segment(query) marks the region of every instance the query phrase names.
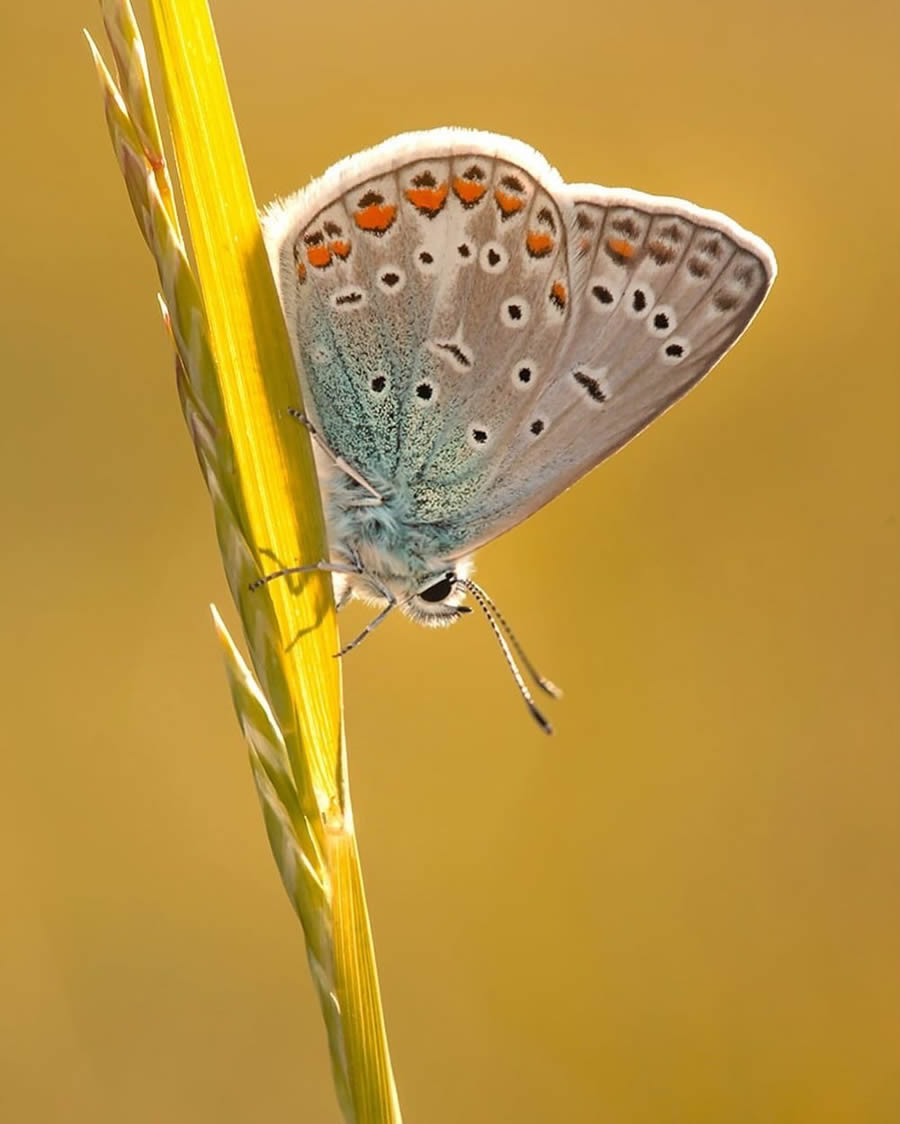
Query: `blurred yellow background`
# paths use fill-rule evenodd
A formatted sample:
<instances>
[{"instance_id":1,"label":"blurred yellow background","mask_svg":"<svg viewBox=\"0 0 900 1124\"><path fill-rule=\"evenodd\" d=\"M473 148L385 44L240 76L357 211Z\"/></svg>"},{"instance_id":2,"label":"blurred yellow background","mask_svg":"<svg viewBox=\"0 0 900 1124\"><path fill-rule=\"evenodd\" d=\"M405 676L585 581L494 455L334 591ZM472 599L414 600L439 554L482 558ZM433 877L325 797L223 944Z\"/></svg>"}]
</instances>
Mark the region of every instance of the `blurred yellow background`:
<instances>
[{"instance_id":1,"label":"blurred yellow background","mask_svg":"<svg viewBox=\"0 0 900 1124\"><path fill-rule=\"evenodd\" d=\"M529 721L482 620L434 634L395 617L344 664L353 788L399 1092L408 1122L894 1124L900 1119L900 543L900 390L897 58L900 18L895 1L642 4L391 5L218 1L213 10L259 202L296 188L340 157L402 130L455 123L514 134L537 146L569 179L624 184L722 209L772 243L782 270L769 301L745 338L699 390L565 497L480 554L480 575L545 671L567 688L549 741ZM325 1041L298 928L272 864L207 608L227 601L207 501L174 393L171 352L155 307L155 278L114 166L81 25L102 30L94 4L10 4L1 49L5 115L0 330L4 367L2 464L3 783L0 787L0 1118L11 1121L245 1122L271 1118L338 1124ZM345 634L369 617L351 608Z\"/></svg>"}]
</instances>

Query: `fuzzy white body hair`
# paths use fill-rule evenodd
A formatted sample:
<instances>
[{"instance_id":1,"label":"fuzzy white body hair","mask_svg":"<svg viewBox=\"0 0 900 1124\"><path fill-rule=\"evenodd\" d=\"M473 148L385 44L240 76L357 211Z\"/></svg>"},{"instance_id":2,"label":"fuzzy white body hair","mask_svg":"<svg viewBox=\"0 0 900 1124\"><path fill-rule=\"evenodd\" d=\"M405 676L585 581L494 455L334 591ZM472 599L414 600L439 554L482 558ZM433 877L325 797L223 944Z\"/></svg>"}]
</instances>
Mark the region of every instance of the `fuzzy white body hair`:
<instances>
[{"instance_id":1,"label":"fuzzy white body hair","mask_svg":"<svg viewBox=\"0 0 900 1124\"><path fill-rule=\"evenodd\" d=\"M463 556L452 561L432 556L422 551L422 537L399 519L395 503L374 501L319 447L314 445L314 455L322 496L331 561L340 565L358 567L359 573L336 572L332 575L336 603L340 608L352 598L380 608L393 603L406 615L420 623L434 627L444 627L454 622L460 614L457 610L465 598L465 589L460 583L438 604L424 602L415 595L451 571L457 579L465 580L474 573L472 556Z\"/></svg>"}]
</instances>

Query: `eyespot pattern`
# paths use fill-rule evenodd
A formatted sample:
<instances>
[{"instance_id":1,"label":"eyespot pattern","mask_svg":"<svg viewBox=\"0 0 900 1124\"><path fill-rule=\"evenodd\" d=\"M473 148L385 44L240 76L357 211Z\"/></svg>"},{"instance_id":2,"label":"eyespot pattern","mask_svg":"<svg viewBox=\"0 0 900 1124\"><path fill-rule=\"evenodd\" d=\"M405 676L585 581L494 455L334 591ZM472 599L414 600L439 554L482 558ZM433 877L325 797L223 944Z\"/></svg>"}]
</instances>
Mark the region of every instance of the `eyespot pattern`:
<instances>
[{"instance_id":1,"label":"eyespot pattern","mask_svg":"<svg viewBox=\"0 0 900 1124\"><path fill-rule=\"evenodd\" d=\"M664 338L672 333L677 328L677 322L674 310L668 305L656 305L646 318L647 330L651 335Z\"/></svg>"},{"instance_id":2,"label":"eyespot pattern","mask_svg":"<svg viewBox=\"0 0 900 1124\"><path fill-rule=\"evenodd\" d=\"M491 431L488 426L481 423L477 423L469 427L467 435L467 440L470 447L475 450L484 450L490 446L492 435Z\"/></svg>"},{"instance_id":3,"label":"eyespot pattern","mask_svg":"<svg viewBox=\"0 0 900 1124\"><path fill-rule=\"evenodd\" d=\"M509 253L501 243L492 240L485 243L479 253L479 266L485 272L491 274L502 274L509 267Z\"/></svg>"},{"instance_id":4,"label":"eyespot pattern","mask_svg":"<svg viewBox=\"0 0 900 1124\"><path fill-rule=\"evenodd\" d=\"M531 316L531 309L528 301L522 295L514 295L503 300L500 307L500 320L503 325L514 330L520 330L527 326Z\"/></svg>"},{"instance_id":5,"label":"eyespot pattern","mask_svg":"<svg viewBox=\"0 0 900 1124\"><path fill-rule=\"evenodd\" d=\"M511 384L517 392L527 392L533 389L536 383L538 372L537 364L530 358L524 358L513 365L510 374Z\"/></svg>"},{"instance_id":6,"label":"eyespot pattern","mask_svg":"<svg viewBox=\"0 0 900 1124\"><path fill-rule=\"evenodd\" d=\"M388 295L396 295L404 289L407 281L406 271L400 266L392 263L379 269L376 282L378 289Z\"/></svg>"},{"instance_id":7,"label":"eyespot pattern","mask_svg":"<svg viewBox=\"0 0 900 1124\"><path fill-rule=\"evenodd\" d=\"M413 257L416 267L420 273L426 276L433 276L439 271L440 265L440 250L435 247L424 245L420 245L414 252Z\"/></svg>"},{"instance_id":8,"label":"eyespot pattern","mask_svg":"<svg viewBox=\"0 0 900 1124\"><path fill-rule=\"evenodd\" d=\"M623 298L626 316L632 319L643 319L648 316L655 302L655 297L649 286L642 282L637 282L628 288Z\"/></svg>"},{"instance_id":9,"label":"eyespot pattern","mask_svg":"<svg viewBox=\"0 0 900 1124\"><path fill-rule=\"evenodd\" d=\"M472 369L475 359L473 351L459 337L447 340L428 340L427 345L429 351L440 359L446 362L456 371L460 373L466 373Z\"/></svg>"},{"instance_id":10,"label":"eyespot pattern","mask_svg":"<svg viewBox=\"0 0 900 1124\"><path fill-rule=\"evenodd\" d=\"M676 366L690 355L690 343L684 336L673 336L663 343L659 352L660 359L666 366Z\"/></svg>"},{"instance_id":11,"label":"eyespot pattern","mask_svg":"<svg viewBox=\"0 0 900 1124\"><path fill-rule=\"evenodd\" d=\"M593 408L601 408L608 402L610 395L608 383L606 377L607 371L606 367L594 368L587 365L576 365L571 372L571 378L574 389L584 403Z\"/></svg>"},{"instance_id":12,"label":"eyespot pattern","mask_svg":"<svg viewBox=\"0 0 900 1124\"><path fill-rule=\"evenodd\" d=\"M621 297L622 289L622 282L609 275L593 276L588 285L587 293L592 308L595 313L606 315L615 310Z\"/></svg>"},{"instance_id":13,"label":"eyespot pattern","mask_svg":"<svg viewBox=\"0 0 900 1124\"><path fill-rule=\"evenodd\" d=\"M356 285L350 285L337 290L329 295L329 302L333 308L339 312L345 312L364 307L367 302L367 293Z\"/></svg>"}]
</instances>

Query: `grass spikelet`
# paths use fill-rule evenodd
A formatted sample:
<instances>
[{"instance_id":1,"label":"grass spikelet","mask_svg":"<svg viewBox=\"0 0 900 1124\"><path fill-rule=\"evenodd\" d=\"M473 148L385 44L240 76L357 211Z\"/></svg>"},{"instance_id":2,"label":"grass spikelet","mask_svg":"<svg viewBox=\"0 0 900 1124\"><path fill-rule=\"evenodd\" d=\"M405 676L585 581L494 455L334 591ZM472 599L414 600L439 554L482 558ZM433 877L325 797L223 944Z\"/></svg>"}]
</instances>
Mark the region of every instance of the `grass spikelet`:
<instances>
[{"instance_id":1,"label":"grass spikelet","mask_svg":"<svg viewBox=\"0 0 900 1124\"><path fill-rule=\"evenodd\" d=\"M326 1025L336 1089L347 1124L399 1124L400 1114L391 1070L347 782L336 621L329 575L312 574L297 587L276 581L251 594L247 587L273 559L283 566L327 558L323 516L308 435L303 427L289 424L287 410L302 404L289 344L261 234L206 0L150 0L195 268L187 257L147 74L146 53L128 0L102 0L103 18L116 67L113 77L88 36L99 78L111 140L137 221L158 268L163 316L174 344L176 384L186 421L212 502L217 536L229 585L241 619L249 660L244 660L213 606L236 712L245 737L271 848L287 892L304 928L309 961Z\"/></svg>"}]
</instances>

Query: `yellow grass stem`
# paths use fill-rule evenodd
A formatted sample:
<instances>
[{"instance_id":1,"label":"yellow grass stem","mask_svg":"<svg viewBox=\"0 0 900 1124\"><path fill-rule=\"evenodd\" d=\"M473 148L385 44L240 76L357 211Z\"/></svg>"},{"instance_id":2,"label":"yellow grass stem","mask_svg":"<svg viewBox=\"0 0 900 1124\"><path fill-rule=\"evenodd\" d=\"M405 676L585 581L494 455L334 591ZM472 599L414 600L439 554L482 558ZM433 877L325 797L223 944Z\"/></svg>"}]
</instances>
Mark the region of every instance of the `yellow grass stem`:
<instances>
[{"instance_id":1,"label":"yellow grass stem","mask_svg":"<svg viewBox=\"0 0 900 1124\"><path fill-rule=\"evenodd\" d=\"M245 661L213 608L237 714L249 746L251 765L272 850L290 899L303 924L309 960L326 1024L338 1097L348 1124L399 1124L400 1114L391 1070L347 782L337 633L330 577L316 573L296 585L276 581L251 594L248 583L273 564L311 563L328 557L323 515L308 434L288 419L287 408L300 405L300 391L282 315L263 242L206 0L150 0L169 119L196 268L188 260L176 213L139 30L127 0L101 0L117 73L113 79L91 42L113 145L139 225L158 265L163 313L176 349L176 380L186 419L211 498L226 573L241 619L250 659Z\"/></svg>"},{"instance_id":2,"label":"yellow grass stem","mask_svg":"<svg viewBox=\"0 0 900 1124\"><path fill-rule=\"evenodd\" d=\"M151 0L167 106L199 285L207 318L211 346L219 372L221 393L252 541L265 557L286 565L327 558L327 544L309 440L300 426L290 424L287 411L298 402L298 384L287 334L261 232L207 5L201 0ZM272 699L279 724L289 743L298 736L303 739L319 812L323 812L339 797L336 782L340 740L340 664L332 657L338 645L329 575L311 575L298 590L285 581L269 588L289 676L305 686L288 697Z\"/></svg>"}]
</instances>

